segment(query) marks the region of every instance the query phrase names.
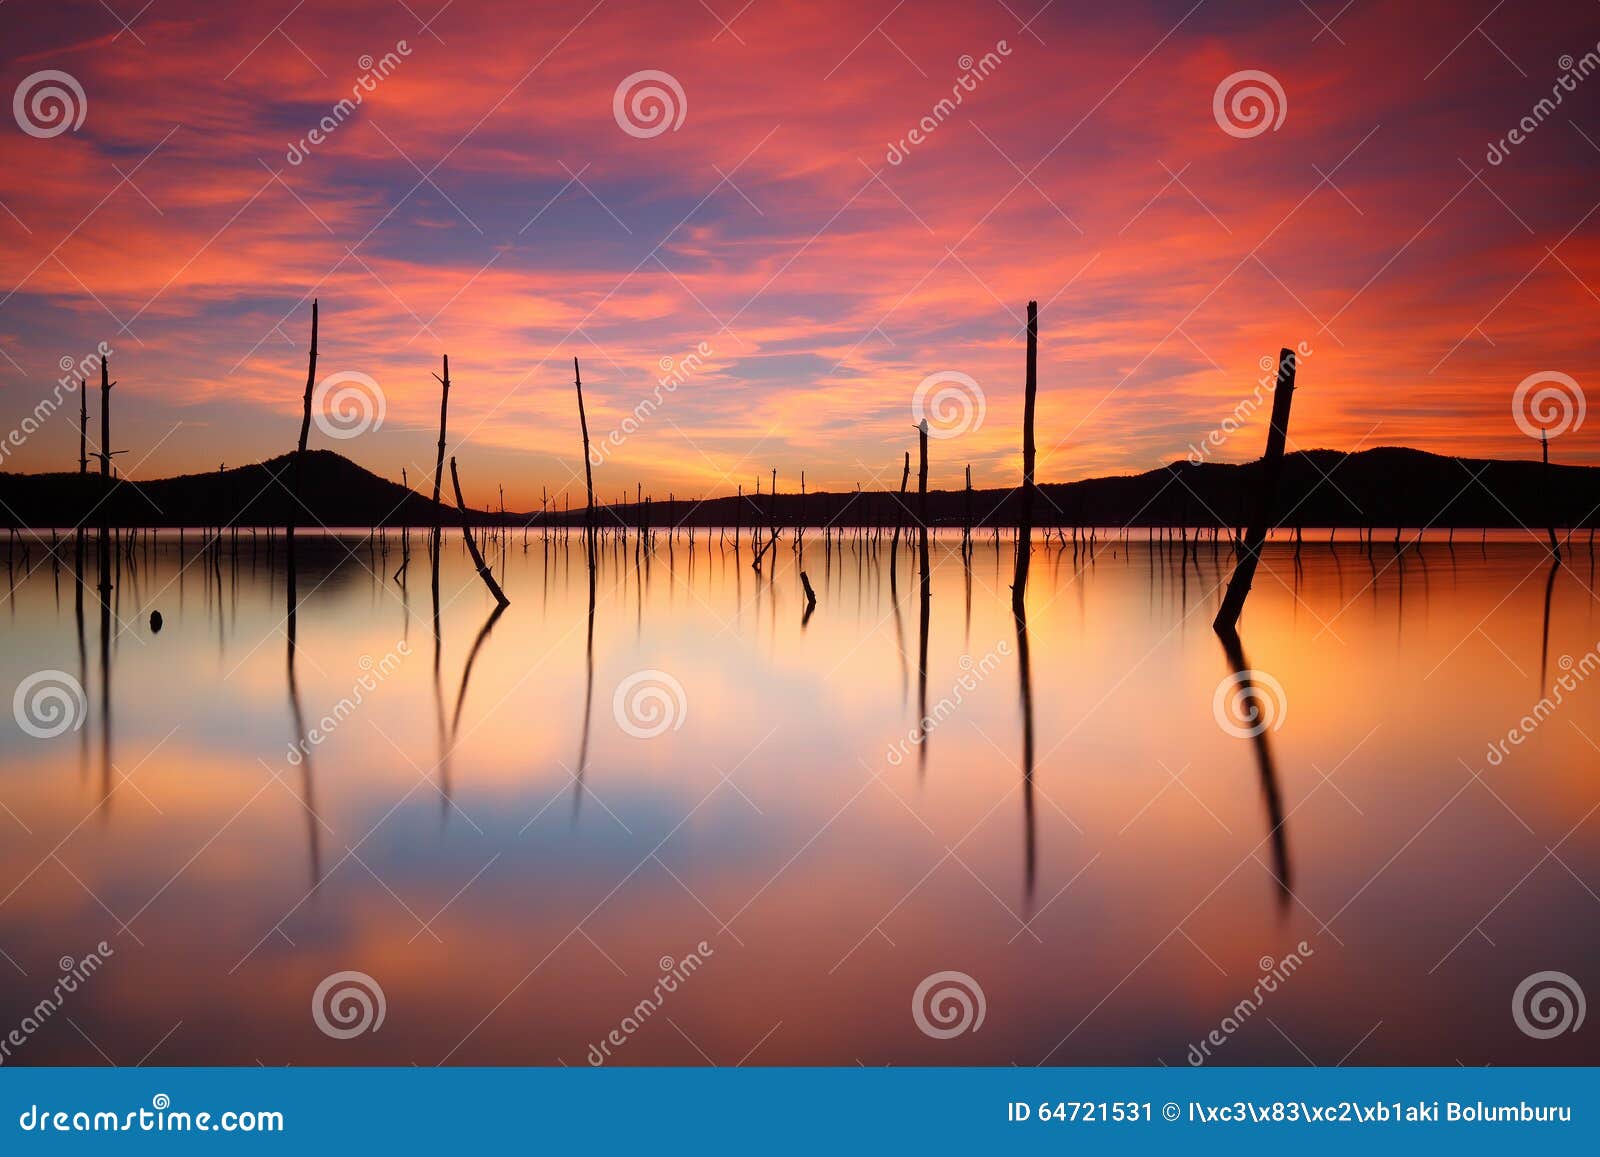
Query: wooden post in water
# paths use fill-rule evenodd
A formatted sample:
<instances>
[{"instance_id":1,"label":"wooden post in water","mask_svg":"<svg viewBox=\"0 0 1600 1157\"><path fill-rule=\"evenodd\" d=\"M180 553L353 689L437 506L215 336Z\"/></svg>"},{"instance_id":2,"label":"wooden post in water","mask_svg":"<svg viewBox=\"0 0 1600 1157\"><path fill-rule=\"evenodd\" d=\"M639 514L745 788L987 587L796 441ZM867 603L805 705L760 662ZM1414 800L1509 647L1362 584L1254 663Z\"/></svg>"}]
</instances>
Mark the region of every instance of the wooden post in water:
<instances>
[{"instance_id":1,"label":"wooden post in water","mask_svg":"<svg viewBox=\"0 0 1600 1157\"><path fill-rule=\"evenodd\" d=\"M1027 338L1023 443L1023 477L1018 524L1017 552L1012 590L1013 613L1020 621L1024 613L1024 602L1031 552L1032 519L1035 491L1036 450L1034 428L1037 385L1037 302L1029 301L1027 313Z\"/></svg>"},{"instance_id":2,"label":"wooden post in water","mask_svg":"<svg viewBox=\"0 0 1600 1157\"><path fill-rule=\"evenodd\" d=\"M86 474L88 462L87 441L87 379L83 377L80 381L80 474Z\"/></svg>"},{"instance_id":3,"label":"wooden post in water","mask_svg":"<svg viewBox=\"0 0 1600 1157\"><path fill-rule=\"evenodd\" d=\"M1546 515L1548 536L1554 561L1560 563L1562 556L1560 546L1554 530L1554 516L1550 498L1549 474L1548 432L1541 429L1541 439L1543 467L1541 478L1542 497Z\"/></svg>"},{"instance_id":4,"label":"wooden post in water","mask_svg":"<svg viewBox=\"0 0 1600 1157\"><path fill-rule=\"evenodd\" d=\"M927 500L929 471L928 458L928 447L929 427L925 418L919 422L919 502L918 517L920 528L925 532L927 527Z\"/></svg>"},{"instance_id":5,"label":"wooden post in water","mask_svg":"<svg viewBox=\"0 0 1600 1157\"><path fill-rule=\"evenodd\" d=\"M433 375L442 387L439 432L435 472L432 496L434 507L434 527L436 540L440 524L439 506L441 495L441 485L446 443L448 396L450 385L448 366L448 354L442 356L443 377L437 374Z\"/></svg>"},{"instance_id":6,"label":"wooden post in water","mask_svg":"<svg viewBox=\"0 0 1600 1157\"><path fill-rule=\"evenodd\" d=\"M910 454L907 450L904 455L904 463L900 494L894 513L895 522L891 545L891 590L894 586L897 574L898 546L905 507L904 498L908 484L910 469Z\"/></svg>"},{"instance_id":7,"label":"wooden post in water","mask_svg":"<svg viewBox=\"0 0 1600 1157\"><path fill-rule=\"evenodd\" d=\"M462 518L462 529L466 545L477 572L483 580L500 608L507 606L509 602L484 561L475 540L469 524L469 512L465 504L458 477L455 459L452 455L450 462L452 480L457 506Z\"/></svg>"},{"instance_id":8,"label":"wooden post in water","mask_svg":"<svg viewBox=\"0 0 1600 1157\"><path fill-rule=\"evenodd\" d=\"M590 448L581 385L581 376L578 360L574 355L575 388L576 389L582 436L586 483L586 497L587 503L585 519L586 535L592 542L594 533L594 496Z\"/></svg>"},{"instance_id":9,"label":"wooden post in water","mask_svg":"<svg viewBox=\"0 0 1600 1157\"><path fill-rule=\"evenodd\" d=\"M1251 587L1258 562L1272 520L1285 445L1295 380L1296 356L1292 349L1281 349L1266 450L1262 460L1258 507L1254 520L1249 526L1233 573L1213 625L1215 631L1224 637L1236 634L1237 622Z\"/></svg>"}]
</instances>

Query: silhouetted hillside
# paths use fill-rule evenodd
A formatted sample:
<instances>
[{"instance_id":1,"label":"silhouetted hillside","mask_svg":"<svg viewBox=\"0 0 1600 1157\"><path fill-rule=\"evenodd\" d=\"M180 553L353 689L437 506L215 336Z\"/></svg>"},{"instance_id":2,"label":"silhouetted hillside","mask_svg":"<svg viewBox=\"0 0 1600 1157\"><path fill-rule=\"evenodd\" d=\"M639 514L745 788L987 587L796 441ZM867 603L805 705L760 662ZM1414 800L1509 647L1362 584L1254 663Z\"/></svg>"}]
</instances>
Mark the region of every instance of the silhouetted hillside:
<instances>
[{"instance_id":1,"label":"silhouetted hillside","mask_svg":"<svg viewBox=\"0 0 1600 1157\"><path fill-rule=\"evenodd\" d=\"M1289 527L1545 526L1540 462L1454 458L1403 448L1378 448L1351 454L1322 449L1286 455L1276 521ZM380 477L331 451L311 451L303 464L302 511L288 495L290 455L224 472L141 482L119 481L103 504L112 525L284 525L293 515L301 526L432 525L435 507L429 498ZM1141 474L1041 484L1035 521L1038 526L1237 526L1246 521L1260 464L1177 463ZM794 524L891 525L901 504L895 492L836 493L770 495L650 502L647 520L657 528L668 525ZM105 487L97 474L62 473L38 475L0 474L0 516L18 526L67 526L99 523ZM1600 497L1600 467L1551 466L1550 499L1557 525L1591 525ZM1016 493L1008 489L973 490L969 504L977 525L1012 525ZM959 491L930 491L927 508L933 525L960 526L965 518L969 496ZM606 507L598 516L602 524L637 526L646 518L644 507L629 504ZM576 502L569 516L551 516L550 523L582 523L583 513ZM443 525L460 523L448 500L438 512ZM537 514L507 514L508 523L539 522ZM909 522L917 502L910 494L902 517ZM498 521L498 517L475 511L474 522Z\"/></svg>"},{"instance_id":2,"label":"silhouetted hillside","mask_svg":"<svg viewBox=\"0 0 1600 1157\"><path fill-rule=\"evenodd\" d=\"M283 525L293 516L298 525L337 527L434 523L432 499L375 475L334 451L308 451L302 466L301 506L289 495L291 453L257 464L215 472L148 481L117 480L109 489L98 474L58 473L35 475L0 474L0 518L26 526L73 526L83 521L96 526L104 513L112 525L168 526ZM460 520L452 503L441 502L441 521L448 526Z\"/></svg>"}]
</instances>

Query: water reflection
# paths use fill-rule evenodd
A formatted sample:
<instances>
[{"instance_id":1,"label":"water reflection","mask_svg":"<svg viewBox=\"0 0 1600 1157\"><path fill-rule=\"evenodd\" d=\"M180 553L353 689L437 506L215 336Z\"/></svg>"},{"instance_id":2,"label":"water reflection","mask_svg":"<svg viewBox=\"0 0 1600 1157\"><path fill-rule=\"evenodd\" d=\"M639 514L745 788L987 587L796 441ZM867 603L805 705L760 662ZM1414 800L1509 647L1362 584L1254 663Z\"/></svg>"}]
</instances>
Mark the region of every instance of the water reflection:
<instances>
[{"instance_id":1,"label":"water reflection","mask_svg":"<svg viewBox=\"0 0 1600 1157\"><path fill-rule=\"evenodd\" d=\"M0 735L0 799L23 825L0 845L0 942L33 977L82 944L138 936L73 1018L112 1057L140 1056L182 1019L160 1059L206 1063L580 1062L586 1046L634 1006L659 960L706 939L718 980L678 993L672 1017L707 1055L761 1063L1174 1062L1233 1006L1260 959L1306 939L1318 953L1274 1000L1273 1018L1313 1059L1337 1061L1378 1020L1361 1061L1570 1062L1577 1054L1439 1008L1500 1007L1506 986L1555 957L1593 968L1600 945L1572 928L1568 874L1525 874L1555 841L1578 877L1600 875L1600 831L1573 822L1594 808L1591 688L1583 688L1500 768L1484 770L1483 748L1529 712L1535 663L1548 690L1550 657L1592 649L1594 608L1579 562L1553 569L1542 544L1295 543L1270 542L1237 639L1207 640L1228 546L1188 535L1050 530L1019 612L1010 605L1011 535L912 530L901 545L916 565L916 627L897 598L891 512L880 527L766 539L759 577L725 533L539 534L520 552L500 533L485 544L513 604L497 611L455 535L427 536L433 654L404 662L350 713L336 711L371 655L390 652L409 625L407 536L296 534L291 571L287 538L140 536L99 539L98 639L86 604L94 563L74 564L72 606L56 605L53 574L19 568L0 666L10 686L42 667L72 671L88 692L89 720L74 739ZM950 967L978 977L991 1001L984 1032L946 1043L916 1033L903 1008L919 978ZM344 968L377 976L391 1000L382 1040L329 1041L304 1014L314 984ZM1290 706L1283 725L1240 742L1211 713L1220 677L1278 681ZM626 733L607 708L617 686L642 670L668 673L684 696L657 736ZM704 1063L664 1021L630 1041L623 1063ZM1263 1021L1231 1040L1225 1064L1302 1059ZM96 1060L71 1026L30 1043L30 1060ZM0 993L0 1016L19 1018L38 996L23 977ZM331 715L339 722L295 762L284 751ZM932 718L914 763L885 755ZM166 620L159 637L139 626L157 608ZM1493 785L1463 789L1463 763ZM811 566L814 613L798 575Z\"/></svg>"}]
</instances>

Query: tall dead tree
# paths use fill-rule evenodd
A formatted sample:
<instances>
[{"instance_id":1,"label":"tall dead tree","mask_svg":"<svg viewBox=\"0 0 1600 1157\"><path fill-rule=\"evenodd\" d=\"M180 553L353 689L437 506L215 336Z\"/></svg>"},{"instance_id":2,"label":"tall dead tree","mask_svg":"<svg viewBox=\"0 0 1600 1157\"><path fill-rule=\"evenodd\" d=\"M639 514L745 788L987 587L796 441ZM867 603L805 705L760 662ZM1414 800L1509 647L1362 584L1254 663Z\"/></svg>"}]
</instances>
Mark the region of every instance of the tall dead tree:
<instances>
[{"instance_id":1,"label":"tall dead tree","mask_svg":"<svg viewBox=\"0 0 1600 1157\"><path fill-rule=\"evenodd\" d=\"M1024 613L1025 593L1031 556L1032 521L1035 493L1036 450L1034 429L1037 386L1037 302L1029 301L1027 312L1027 338L1023 443L1023 475L1018 523L1017 549L1012 594L1013 613L1020 619Z\"/></svg>"},{"instance_id":2,"label":"tall dead tree","mask_svg":"<svg viewBox=\"0 0 1600 1157\"><path fill-rule=\"evenodd\" d=\"M433 374L442 387L439 431L435 472L432 498L434 506L434 525L436 531L439 527L439 507L441 495L441 485L446 445L448 398L450 383L448 367L448 355L442 355L443 375Z\"/></svg>"},{"instance_id":3,"label":"tall dead tree","mask_svg":"<svg viewBox=\"0 0 1600 1157\"><path fill-rule=\"evenodd\" d=\"M891 544L891 591L894 587L897 575L898 548L905 509L905 497L910 471L910 453L905 451L900 495L894 513L895 521Z\"/></svg>"},{"instance_id":4,"label":"tall dead tree","mask_svg":"<svg viewBox=\"0 0 1600 1157\"><path fill-rule=\"evenodd\" d=\"M575 383L582 436L586 483L586 495L587 503L585 519L586 535L592 542L595 528L594 521L594 494L590 448L581 384L581 376L578 359L575 355L574 360Z\"/></svg>"},{"instance_id":5,"label":"tall dead tree","mask_svg":"<svg viewBox=\"0 0 1600 1157\"><path fill-rule=\"evenodd\" d=\"M83 377L80 381L80 474L86 474L88 463L87 440L87 425L88 421L87 406L87 379Z\"/></svg>"},{"instance_id":6,"label":"tall dead tree","mask_svg":"<svg viewBox=\"0 0 1600 1157\"><path fill-rule=\"evenodd\" d=\"M469 511L464 501L458 477L455 457L451 457L450 464L453 485L457 507L462 519L463 535L471 558L478 573L501 609L510 602L496 581L484 560L474 538L470 525Z\"/></svg>"},{"instance_id":7,"label":"tall dead tree","mask_svg":"<svg viewBox=\"0 0 1600 1157\"><path fill-rule=\"evenodd\" d=\"M1550 497L1549 472L1548 431L1541 430L1541 439L1543 467L1541 477L1542 503L1545 509L1549 540L1554 562L1559 563L1562 557L1559 543L1554 528L1555 520Z\"/></svg>"},{"instance_id":8,"label":"tall dead tree","mask_svg":"<svg viewBox=\"0 0 1600 1157\"><path fill-rule=\"evenodd\" d=\"M1253 521L1248 527L1238 560L1213 625L1215 631L1224 637L1236 634L1237 622L1247 598L1273 516L1285 445L1296 372L1296 355L1292 349L1281 349L1265 455L1261 462L1257 510Z\"/></svg>"}]
</instances>

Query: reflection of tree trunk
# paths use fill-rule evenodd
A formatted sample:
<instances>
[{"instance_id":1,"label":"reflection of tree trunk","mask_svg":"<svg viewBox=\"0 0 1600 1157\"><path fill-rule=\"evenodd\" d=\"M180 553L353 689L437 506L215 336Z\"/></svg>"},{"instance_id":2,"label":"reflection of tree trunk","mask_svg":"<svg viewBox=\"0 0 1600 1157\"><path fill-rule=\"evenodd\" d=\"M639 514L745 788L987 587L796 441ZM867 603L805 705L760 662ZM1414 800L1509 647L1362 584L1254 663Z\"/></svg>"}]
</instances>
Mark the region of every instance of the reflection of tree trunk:
<instances>
[{"instance_id":1,"label":"reflection of tree trunk","mask_svg":"<svg viewBox=\"0 0 1600 1157\"><path fill-rule=\"evenodd\" d=\"M918 677L918 727L924 730L918 750L919 773L925 768L929 738L926 728L931 578L929 542L927 520L928 446L928 423L924 418L919 424L919 478L918 545L920 607Z\"/></svg>"},{"instance_id":2,"label":"reflection of tree trunk","mask_svg":"<svg viewBox=\"0 0 1600 1157\"><path fill-rule=\"evenodd\" d=\"M459 730L460 721L472 669L481 648L499 618L506 608L506 604L500 603L488 616L469 651L462 673L455 706L451 722L451 745L453 750Z\"/></svg>"},{"instance_id":3,"label":"reflection of tree trunk","mask_svg":"<svg viewBox=\"0 0 1600 1157\"><path fill-rule=\"evenodd\" d=\"M1033 787L1035 757L1033 704L1029 642L1025 607L1019 606L1015 615L1020 685L1020 697L1023 719L1023 792L1025 831L1024 860L1025 906L1031 906L1036 880L1036 822Z\"/></svg>"},{"instance_id":4,"label":"reflection of tree trunk","mask_svg":"<svg viewBox=\"0 0 1600 1157\"><path fill-rule=\"evenodd\" d=\"M1037 386L1037 302L1028 302L1024 419L1023 424L1023 478L1021 490L1016 560L1012 590L1013 614L1020 618L1024 613L1024 602L1031 555L1032 518L1034 505L1036 453L1034 423Z\"/></svg>"},{"instance_id":5,"label":"reflection of tree trunk","mask_svg":"<svg viewBox=\"0 0 1600 1157\"><path fill-rule=\"evenodd\" d=\"M321 883L319 836L317 829L319 819L315 810L313 773L309 743L304 742L307 737L297 686L294 649L291 641L287 662L288 688L296 743L302 745L301 786L302 802L307 814L308 860L313 888ZM292 638L294 610L290 609L290 632Z\"/></svg>"},{"instance_id":6,"label":"reflection of tree trunk","mask_svg":"<svg viewBox=\"0 0 1600 1157\"><path fill-rule=\"evenodd\" d=\"M109 597L109 583L107 578L110 562L108 555L109 545L106 532L102 531L100 539L100 569L101 573L99 658L101 691L101 800L104 815L109 816L109 803L112 790L112 755L111 665L110 661L112 612Z\"/></svg>"},{"instance_id":7,"label":"reflection of tree trunk","mask_svg":"<svg viewBox=\"0 0 1600 1157\"><path fill-rule=\"evenodd\" d=\"M436 526L432 532L431 570L432 624L434 643L433 676L438 742L442 817L448 812L452 799L451 759L453 754L453 746L446 726L441 678L442 638L439 570L440 566L439 530Z\"/></svg>"},{"instance_id":8,"label":"reflection of tree trunk","mask_svg":"<svg viewBox=\"0 0 1600 1157\"><path fill-rule=\"evenodd\" d=\"M585 702L580 745L574 782L574 819L576 819L583 792L583 781L590 739L595 668L594 657L594 636L596 597L595 559L591 549L588 558L588 599L586 653L586 681Z\"/></svg>"},{"instance_id":9,"label":"reflection of tree trunk","mask_svg":"<svg viewBox=\"0 0 1600 1157\"><path fill-rule=\"evenodd\" d=\"M1560 564L1558 552L1548 574L1544 595L1543 612L1543 622L1539 687L1541 696L1545 693L1547 673L1548 649L1553 595L1553 591Z\"/></svg>"},{"instance_id":10,"label":"reflection of tree trunk","mask_svg":"<svg viewBox=\"0 0 1600 1157\"><path fill-rule=\"evenodd\" d=\"M1293 393L1296 366L1295 353L1289 349L1281 349L1267 444L1261 464L1257 514L1247 531L1243 547L1213 625L1219 635L1234 632L1249 591L1273 516Z\"/></svg>"},{"instance_id":11,"label":"reflection of tree trunk","mask_svg":"<svg viewBox=\"0 0 1600 1157\"><path fill-rule=\"evenodd\" d=\"M1263 725L1253 738L1263 797L1268 813L1275 869L1274 874L1279 886L1280 905L1286 909L1292 893L1291 874L1285 823L1276 767L1268 736L1270 728L1263 717ZM1246 661L1237 633L1219 631L1219 637L1229 664L1234 673L1238 694L1247 695L1252 689L1252 671Z\"/></svg>"}]
</instances>

